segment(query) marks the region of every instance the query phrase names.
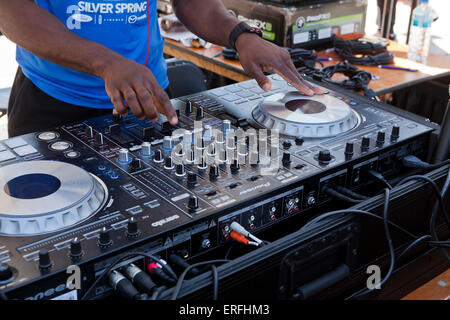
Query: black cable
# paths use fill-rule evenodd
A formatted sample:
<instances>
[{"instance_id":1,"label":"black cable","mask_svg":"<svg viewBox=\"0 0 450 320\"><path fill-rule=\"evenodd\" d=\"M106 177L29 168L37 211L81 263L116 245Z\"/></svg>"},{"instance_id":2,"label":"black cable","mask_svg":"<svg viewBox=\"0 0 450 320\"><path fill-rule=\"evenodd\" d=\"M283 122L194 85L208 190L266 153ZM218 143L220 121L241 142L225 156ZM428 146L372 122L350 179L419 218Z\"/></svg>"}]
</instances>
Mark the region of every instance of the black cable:
<instances>
[{"instance_id":1,"label":"black cable","mask_svg":"<svg viewBox=\"0 0 450 320\"><path fill-rule=\"evenodd\" d=\"M225 263L230 261L231 260L220 259L216 259L218 260L213 260L201 262L191 265L186 269L183 272L178 279L177 283L173 290L171 298L171 300L176 300L178 296L187 273L188 273L191 268L198 267L203 265L219 263Z\"/></svg>"},{"instance_id":2,"label":"black cable","mask_svg":"<svg viewBox=\"0 0 450 320\"><path fill-rule=\"evenodd\" d=\"M177 276L176 275L173 271L168 265L163 263L159 258L151 254L139 252L132 252L134 253L129 253L122 256L118 258L108 267L104 270L101 274L88 289L82 297L81 300L85 300L93 289L104 277L106 275L119 263L124 260L127 259L137 256L143 256L148 258L159 263L162 267L167 273L169 275L175 280L177 280Z\"/></svg>"},{"instance_id":3,"label":"black cable","mask_svg":"<svg viewBox=\"0 0 450 320\"><path fill-rule=\"evenodd\" d=\"M355 192L347 188L342 186L337 185L333 187L337 191L350 197L361 200L366 200L371 198Z\"/></svg>"},{"instance_id":4,"label":"black cable","mask_svg":"<svg viewBox=\"0 0 450 320\"><path fill-rule=\"evenodd\" d=\"M392 274L394 269L395 263L395 254L391 236L390 233L388 222L389 203L390 197L390 188L385 188L385 194L383 212L383 222L385 234L389 249L390 265L387 273L379 285L380 288L385 284ZM373 291L373 289L369 289L361 291L355 293L346 299L347 300L365 295Z\"/></svg>"},{"instance_id":5,"label":"black cable","mask_svg":"<svg viewBox=\"0 0 450 320\"><path fill-rule=\"evenodd\" d=\"M160 293L167 289L167 288L168 287L164 286L164 285L159 287L154 290L152 295L150 299L148 300L157 300L158 296L159 298Z\"/></svg>"},{"instance_id":6,"label":"black cable","mask_svg":"<svg viewBox=\"0 0 450 320\"><path fill-rule=\"evenodd\" d=\"M372 54L353 54L350 50L346 49L335 49L335 50L342 60L353 64L371 66L392 64L394 60L394 55L392 52L388 51L383 52L371 55Z\"/></svg>"},{"instance_id":7,"label":"black cable","mask_svg":"<svg viewBox=\"0 0 450 320\"><path fill-rule=\"evenodd\" d=\"M383 52L385 52L389 43L387 40L378 38L373 39L371 38L361 38L354 40L347 40L340 38L336 37L334 40L334 47L338 49L348 49L351 53L360 54L367 54L371 55Z\"/></svg>"},{"instance_id":8,"label":"black cable","mask_svg":"<svg viewBox=\"0 0 450 320\"><path fill-rule=\"evenodd\" d=\"M338 192L330 187L326 186L323 186L321 190L323 192L333 197L346 202L353 203L359 203L364 201L365 200L359 199L354 199L344 195Z\"/></svg>"},{"instance_id":9,"label":"black cable","mask_svg":"<svg viewBox=\"0 0 450 320\"><path fill-rule=\"evenodd\" d=\"M216 301L218 300L218 290L219 286L218 281L218 273L217 268L214 264L212 265L211 266L213 278L213 300Z\"/></svg>"},{"instance_id":10,"label":"black cable","mask_svg":"<svg viewBox=\"0 0 450 320\"><path fill-rule=\"evenodd\" d=\"M392 187L389 183L384 177L382 174L372 169L370 169L366 172L374 178L379 181L383 184L389 189L390 189L391 191Z\"/></svg>"}]
</instances>

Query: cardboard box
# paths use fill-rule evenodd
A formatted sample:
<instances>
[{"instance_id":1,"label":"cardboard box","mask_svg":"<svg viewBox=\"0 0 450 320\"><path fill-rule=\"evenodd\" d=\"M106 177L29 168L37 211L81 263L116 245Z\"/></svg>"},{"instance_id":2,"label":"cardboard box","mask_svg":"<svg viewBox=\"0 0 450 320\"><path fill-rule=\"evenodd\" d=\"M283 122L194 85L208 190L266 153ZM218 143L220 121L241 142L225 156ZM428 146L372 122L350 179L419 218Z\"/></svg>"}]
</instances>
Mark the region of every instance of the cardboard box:
<instances>
[{"instance_id":1,"label":"cardboard box","mask_svg":"<svg viewBox=\"0 0 450 320\"><path fill-rule=\"evenodd\" d=\"M222 0L224 4L238 19L262 30L264 38L281 46L295 48L299 47L310 48L331 42L335 35L349 39L359 38L364 34L367 5L367 0L314 1L313 5L310 1L301 1L294 6L290 5L248 0Z\"/></svg>"}]
</instances>

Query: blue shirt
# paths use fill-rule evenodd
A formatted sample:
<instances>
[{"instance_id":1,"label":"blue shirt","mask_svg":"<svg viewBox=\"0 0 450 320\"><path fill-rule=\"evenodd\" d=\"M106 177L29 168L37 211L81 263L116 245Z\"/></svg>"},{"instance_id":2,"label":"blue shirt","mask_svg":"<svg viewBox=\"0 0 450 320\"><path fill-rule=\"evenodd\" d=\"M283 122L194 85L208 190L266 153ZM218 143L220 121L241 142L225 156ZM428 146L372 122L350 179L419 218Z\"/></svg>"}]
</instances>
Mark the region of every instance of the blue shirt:
<instances>
[{"instance_id":1,"label":"blue shirt","mask_svg":"<svg viewBox=\"0 0 450 320\"><path fill-rule=\"evenodd\" d=\"M163 48L164 42L159 29L156 11L156 0L149 0L149 19L147 15L147 0L90 0L86 1L72 0L34 0L37 4L56 16L70 31L84 38L97 42L130 59L142 64L146 61L149 37L148 24L150 20L150 50L147 65L163 89L169 85L166 72L167 68L163 55ZM49 95L64 102L76 105L94 108L114 108L105 90L105 85L103 79L67 68L47 61L37 57L21 47L17 47L16 58L24 73L36 86Z\"/></svg>"}]
</instances>

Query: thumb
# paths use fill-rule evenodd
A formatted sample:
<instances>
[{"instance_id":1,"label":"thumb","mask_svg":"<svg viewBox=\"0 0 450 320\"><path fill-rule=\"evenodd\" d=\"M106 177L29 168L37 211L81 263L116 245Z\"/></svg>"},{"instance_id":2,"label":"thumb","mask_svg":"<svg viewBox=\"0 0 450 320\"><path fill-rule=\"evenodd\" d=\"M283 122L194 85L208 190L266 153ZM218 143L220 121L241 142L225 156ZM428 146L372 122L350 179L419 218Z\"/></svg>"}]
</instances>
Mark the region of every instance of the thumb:
<instances>
[{"instance_id":1,"label":"thumb","mask_svg":"<svg viewBox=\"0 0 450 320\"><path fill-rule=\"evenodd\" d=\"M253 65L250 70L249 74L256 80L258 84L264 91L268 91L270 90L272 86L271 82L267 76L265 75L260 67L256 65Z\"/></svg>"}]
</instances>

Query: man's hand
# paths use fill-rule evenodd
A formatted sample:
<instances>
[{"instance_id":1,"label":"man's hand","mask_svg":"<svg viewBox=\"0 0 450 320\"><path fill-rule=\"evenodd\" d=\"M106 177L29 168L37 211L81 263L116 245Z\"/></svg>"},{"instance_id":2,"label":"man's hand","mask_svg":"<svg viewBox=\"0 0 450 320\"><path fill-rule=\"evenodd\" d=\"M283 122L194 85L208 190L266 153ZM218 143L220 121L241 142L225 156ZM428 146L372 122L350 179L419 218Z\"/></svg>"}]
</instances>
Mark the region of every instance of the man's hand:
<instances>
[{"instance_id":1,"label":"man's hand","mask_svg":"<svg viewBox=\"0 0 450 320\"><path fill-rule=\"evenodd\" d=\"M271 90L271 82L264 74L265 71L271 71L275 72L281 76L294 87L305 95L323 94L325 90L321 88L313 86L302 78L295 68L292 62L288 51L260 38L257 34L247 33L243 33L238 38L235 44L237 50L239 54L239 60L245 71L256 80L261 88L266 91Z\"/></svg>"},{"instance_id":2,"label":"man's hand","mask_svg":"<svg viewBox=\"0 0 450 320\"><path fill-rule=\"evenodd\" d=\"M124 102L129 106L133 114L140 120L147 118L152 121L158 120L158 112L165 115L171 124L175 125L178 120L175 112L166 93L160 86L150 70L146 67L129 59L123 58L113 60L115 61L108 65L100 75L105 80L105 89L115 108L121 114L126 115L127 108Z\"/></svg>"}]
</instances>

